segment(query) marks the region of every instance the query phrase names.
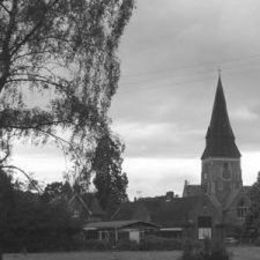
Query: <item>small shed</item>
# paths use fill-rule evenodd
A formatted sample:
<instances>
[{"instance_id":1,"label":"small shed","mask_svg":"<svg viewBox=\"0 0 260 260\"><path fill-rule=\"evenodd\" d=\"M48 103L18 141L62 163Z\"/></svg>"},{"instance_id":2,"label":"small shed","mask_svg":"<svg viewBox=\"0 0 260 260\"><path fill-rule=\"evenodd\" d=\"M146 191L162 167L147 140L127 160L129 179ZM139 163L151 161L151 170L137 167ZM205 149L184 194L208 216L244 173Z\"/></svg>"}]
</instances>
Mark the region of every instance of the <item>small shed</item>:
<instances>
[{"instance_id":1,"label":"small shed","mask_svg":"<svg viewBox=\"0 0 260 260\"><path fill-rule=\"evenodd\" d=\"M116 221L96 222L86 224L83 228L85 234L86 240L90 239L105 240L109 241L115 244L121 239L127 239L131 241L134 241L138 243L142 240L146 232L149 232L160 229L158 228L160 227L152 223L136 220L124 220L120 221Z\"/></svg>"}]
</instances>

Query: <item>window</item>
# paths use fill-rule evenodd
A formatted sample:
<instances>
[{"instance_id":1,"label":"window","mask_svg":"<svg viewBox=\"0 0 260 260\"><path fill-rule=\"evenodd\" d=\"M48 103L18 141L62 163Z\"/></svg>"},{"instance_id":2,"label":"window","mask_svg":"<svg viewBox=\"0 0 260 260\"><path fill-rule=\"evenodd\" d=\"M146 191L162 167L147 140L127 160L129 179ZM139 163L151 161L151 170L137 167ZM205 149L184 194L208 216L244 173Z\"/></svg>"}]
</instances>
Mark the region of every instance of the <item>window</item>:
<instances>
[{"instance_id":1,"label":"window","mask_svg":"<svg viewBox=\"0 0 260 260\"><path fill-rule=\"evenodd\" d=\"M73 214L74 219L75 218L79 218L80 216L80 211L78 209L74 209Z\"/></svg>"},{"instance_id":2,"label":"window","mask_svg":"<svg viewBox=\"0 0 260 260\"><path fill-rule=\"evenodd\" d=\"M211 228L199 228L198 231L198 238L201 240L208 238L211 239L212 235L212 231Z\"/></svg>"},{"instance_id":3,"label":"window","mask_svg":"<svg viewBox=\"0 0 260 260\"><path fill-rule=\"evenodd\" d=\"M202 217L198 217L198 238L200 239L211 238L212 234L212 218L209 216L200 216Z\"/></svg>"},{"instance_id":4,"label":"window","mask_svg":"<svg viewBox=\"0 0 260 260\"><path fill-rule=\"evenodd\" d=\"M223 178L225 179L229 179L231 176L231 174L228 163L224 163L223 168Z\"/></svg>"},{"instance_id":5,"label":"window","mask_svg":"<svg viewBox=\"0 0 260 260\"><path fill-rule=\"evenodd\" d=\"M245 218L247 214L248 210L248 206L247 208L245 201L243 199L241 200L240 201L237 206L237 216L240 218Z\"/></svg>"}]
</instances>

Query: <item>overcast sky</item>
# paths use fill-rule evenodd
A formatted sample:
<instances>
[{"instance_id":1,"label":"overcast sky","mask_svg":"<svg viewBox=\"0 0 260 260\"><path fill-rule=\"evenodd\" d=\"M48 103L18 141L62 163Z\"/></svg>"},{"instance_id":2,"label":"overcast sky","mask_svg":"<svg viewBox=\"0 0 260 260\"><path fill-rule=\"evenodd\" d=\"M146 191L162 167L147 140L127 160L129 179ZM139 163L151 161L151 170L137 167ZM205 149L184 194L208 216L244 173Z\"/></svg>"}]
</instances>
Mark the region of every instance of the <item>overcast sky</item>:
<instances>
[{"instance_id":1,"label":"overcast sky","mask_svg":"<svg viewBox=\"0 0 260 260\"><path fill-rule=\"evenodd\" d=\"M114 98L110 112L113 122L113 129L119 133L126 146L124 169L128 173L130 197L160 195L169 190L181 194L185 178L195 184L200 182L200 157L205 146L205 135L210 119L217 82L218 68L220 68L231 122L236 138L237 144L242 154L242 169L244 184L251 184L255 181L260 165L260 31L260 0L136 0L136 9L122 39L119 52L122 74L117 94ZM48 181L60 178L65 159L52 147L41 149L21 146L16 148L15 161L29 171L34 171L37 176Z\"/></svg>"}]
</instances>

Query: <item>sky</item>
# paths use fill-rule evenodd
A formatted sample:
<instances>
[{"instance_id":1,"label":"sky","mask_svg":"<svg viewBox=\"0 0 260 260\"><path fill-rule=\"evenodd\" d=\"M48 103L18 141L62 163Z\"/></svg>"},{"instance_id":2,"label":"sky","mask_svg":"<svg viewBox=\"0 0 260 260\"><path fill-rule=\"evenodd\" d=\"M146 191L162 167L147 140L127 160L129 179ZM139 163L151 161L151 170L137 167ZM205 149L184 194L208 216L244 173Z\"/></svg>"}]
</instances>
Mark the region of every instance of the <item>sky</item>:
<instances>
[{"instance_id":1,"label":"sky","mask_svg":"<svg viewBox=\"0 0 260 260\"><path fill-rule=\"evenodd\" d=\"M242 154L242 172L244 184L251 185L256 179L257 173L260 169L260 58L260 1L253 0L136 0L136 8L122 38L118 54L121 61L121 77L118 91L113 100L109 114L113 121L113 130L120 135L126 146L123 168L128 175L129 183L128 191L130 198L161 195L171 190L181 195L185 179L194 184L200 184L200 157L205 146L205 136L212 110L219 69L221 69L221 75L232 127L236 137L236 142ZM61 178L64 167L64 157L53 147L33 147L17 145L13 159L15 163L44 181L51 181Z\"/></svg>"}]
</instances>

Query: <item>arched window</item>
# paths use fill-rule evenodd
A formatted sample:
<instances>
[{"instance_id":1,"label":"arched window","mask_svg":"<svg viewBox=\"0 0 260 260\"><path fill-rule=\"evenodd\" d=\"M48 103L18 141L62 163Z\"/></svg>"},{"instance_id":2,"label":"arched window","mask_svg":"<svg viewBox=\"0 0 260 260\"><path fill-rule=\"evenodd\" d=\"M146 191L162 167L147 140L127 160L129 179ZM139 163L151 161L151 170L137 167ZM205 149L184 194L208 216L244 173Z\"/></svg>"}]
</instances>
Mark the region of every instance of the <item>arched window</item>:
<instances>
[{"instance_id":1,"label":"arched window","mask_svg":"<svg viewBox=\"0 0 260 260\"><path fill-rule=\"evenodd\" d=\"M247 214L248 208L246 205L245 201L243 200L245 199L241 199L237 205L237 216L240 218L245 218Z\"/></svg>"},{"instance_id":2,"label":"arched window","mask_svg":"<svg viewBox=\"0 0 260 260\"><path fill-rule=\"evenodd\" d=\"M223 166L223 178L225 179L229 179L231 176L231 174L228 163L225 162Z\"/></svg>"}]
</instances>

